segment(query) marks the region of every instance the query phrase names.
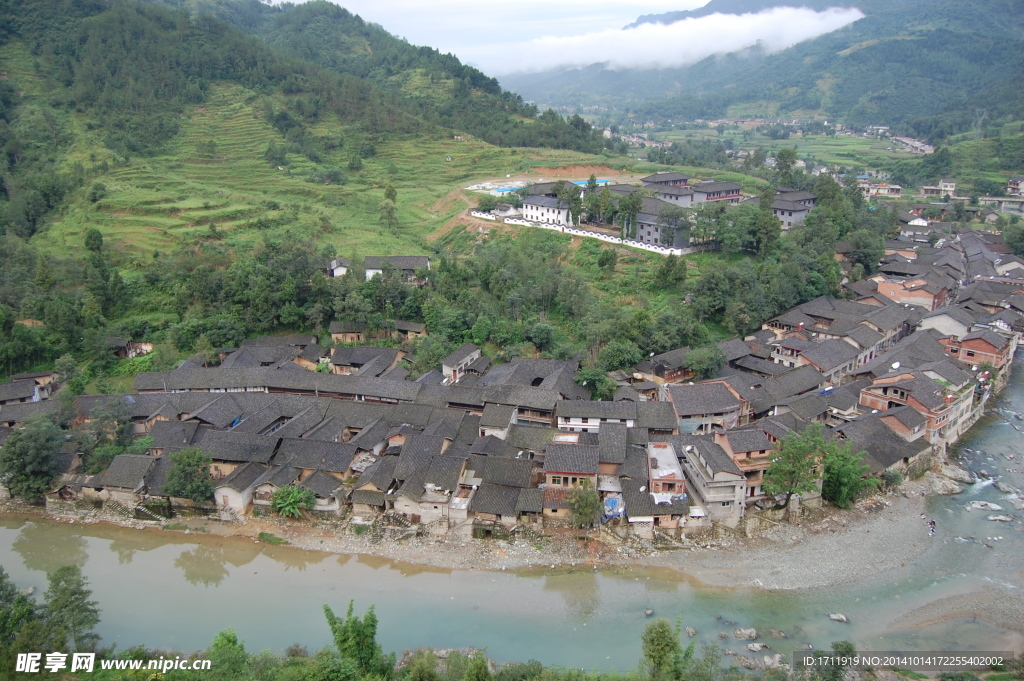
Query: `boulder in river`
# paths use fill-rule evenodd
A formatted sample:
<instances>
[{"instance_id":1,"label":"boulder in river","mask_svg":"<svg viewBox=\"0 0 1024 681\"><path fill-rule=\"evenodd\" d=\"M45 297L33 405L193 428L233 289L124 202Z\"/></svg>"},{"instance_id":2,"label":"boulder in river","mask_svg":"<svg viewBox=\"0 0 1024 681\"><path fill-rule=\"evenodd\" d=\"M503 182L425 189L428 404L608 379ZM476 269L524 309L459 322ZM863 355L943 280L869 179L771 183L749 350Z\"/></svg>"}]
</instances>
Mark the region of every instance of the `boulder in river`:
<instances>
[{"instance_id":1,"label":"boulder in river","mask_svg":"<svg viewBox=\"0 0 1024 681\"><path fill-rule=\"evenodd\" d=\"M1002 482L997 481L992 484L999 491L1006 494L1014 494L1015 490L1008 485Z\"/></svg>"},{"instance_id":2,"label":"boulder in river","mask_svg":"<svg viewBox=\"0 0 1024 681\"><path fill-rule=\"evenodd\" d=\"M688 637L691 638L695 637L698 633L696 629L690 626L685 627L685 632Z\"/></svg>"},{"instance_id":3,"label":"boulder in river","mask_svg":"<svg viewBox=\"0 0 1024 681\"><path fill-rule=\"evenodd\" d=\"M1003 510L1002 506L994 503L980 500L973 500L966 505L965 509L970 510L974 509L990 511L999 511Z\"/></svg>"},{"instance_id":4,"label":"boulder in river","mask_svg":"<svg viewBox=\"0 0 1024 681\"><path fill-rule=\"evenodd\" d=\"M951 464L941 464L938 471L941 475L954 481L966 484L973 484L974 479L969 472L958 466Z\"/></svg>"},{"instance_id":5,"label":"boulder in river","mask_svg":"<svg viewBox=\"0 0 1024 681\"><path fill-rule=\"evenodd\" d=\"M986 519L990 521L1003 522L1013 522L1013 516L1002 514L995 515L989 515Z\"/></svg>"},{"instance_id":6,"label":"boulder in river","mask_svg":"<svg viewBox=\"0 0 1024 681\"><path fill-rule=\"evenodd\" d=\"M767 655L763 656L763 661L765 669L788 669L789 665L785 661L785 657L781 652L773 655Z\"/></svg>"},{"instance_id":7,"label":"boulder in river","mask_svg":"<svg viewBox=\"0 0 1024 681\"><path fill-rule=\"evenodd\" d=\"M848 618L844 614L840 613L829 613L828 616L830 620L843 623L848 623Z\"/></svg>"},{"instance_id":8,"label":"boulder in river","mask_svg":"<svg viewBox=\"0 0 1024 681\"><path fill-rule=\"evenodd\" d=\"M960 494L964 490L959 484L948 478L930 472L926 475L926 479L929 485L931 494L946 495Z\"/></svg>"},{"instance_id":9,"label":"boulder in river","mask_svg":"<svg viewBox=\"0 0 1024 681\"><path fill-rule=\"evenodd\" d=\"M652 609L646 609L644 613L646 617L652 617L654 614L654 610Z\"/></svg>"},{"instance_id":10,"label":"boulder in river","mask_svg":"<svg viewBox=\"0 0 1024 681\"><path fill-rule=\"evenodd\" d=\"M788 637L783 631L776 629L769 629L769 635L771 638L784 639Z\"/></svg>"},{"instance_id":11,"label":"boulder in river","mask_svg":"<svg viewBox=\"0 0 1024 681\"><path fill-rule=\"evenodd\" d=\"M749 651L756 652L760 652L763 650L768 648L767 644L758 642L759 643L750 643L746 646Z\"/></svg>"},{"instance_id":12,"label":"boulder in river","mask_svg":"<svg viewBox=\"0 0 1024 681\"><path fill-rule=\"evenodd\" d=\"M36 591L36 587L32 586L23 588L19 592L19 594L27 598L32 596Z\"/></svg>"},{"instance_id":13,"label":"boulder in river","mask_svg":"<svg viewBox=\"0 0 1024 681\"><path fill-rule=\"evenodd\" d=\"M721 631L718 635L719 638L723 640L728 640L728 634Z\"/></svg>"},{"instance_id":14,"label":"boulder in river","mask_svg":"<svg viewBox=\"0 0 1024 681\"><path fill-rule=\"evenodd\" d=\"M757 670L759 667L757 660L751 657L747 656L740 656L736 658L737 664L741 667L745 669L752 670Z\"/></svg>"},{"instance_id":15,"label":"boulder in river","mask_svg":"<svg viewBox=\"0 0 1024 681\"><path fill-rule=\"evenodd\" d=\"M753 628L736 628L733 632L733 636L738 640L753 640L757 638L757 631Z\"/></svg>"}]
</instances>

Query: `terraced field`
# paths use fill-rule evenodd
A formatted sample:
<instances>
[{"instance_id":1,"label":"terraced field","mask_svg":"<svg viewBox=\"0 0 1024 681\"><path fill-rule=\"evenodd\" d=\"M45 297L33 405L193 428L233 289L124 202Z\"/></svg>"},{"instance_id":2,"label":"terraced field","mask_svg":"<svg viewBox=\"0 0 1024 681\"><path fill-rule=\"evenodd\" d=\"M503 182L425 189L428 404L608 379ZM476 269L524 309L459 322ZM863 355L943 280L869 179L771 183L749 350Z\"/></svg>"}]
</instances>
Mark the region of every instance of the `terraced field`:
<instances>
[{"instance_id":1,"label":"terraced field","mask_svg":"<svg viewBox=\"0 0 1024 681\"><path fill-rule=\"evenodd\" d=\"M478 179L527 172L532 168L600 162L599 158L568 151L502 149L471 139L456 141L446 135L395 140L377 144L376 154L357 172L344 171L348 182L340 186L315 184L306 179L317 166L301 155L287 154L288 165L273 166L263 158L270 142L283 147L287 142L261 115L264 98L237 86L221 85L214 89L207 102L182 117L180 132L159 157L118 159L98 141L89 138L81 121L72 120L76 142L68 155L93 168L105 160L109 169L97 172L71 199L68 209L35 238L43 249L80 248L86 229L97 228L108 242L135 259L199 239L215 239L234 249L267 234L276 238L312 238L340 255L425 254L425 236L437 231L468 208L463 194L453 191ZM393 229L380 224L379 211L385 185L390 182L398 191L398 225ZM348 152L339 148L322 161L320 167L347 168ZM315 127L318 134L360 135L326 119ZM106 195L94 204L86 198L93 181L104 183ZM216 145L212 155L207 145L211 141Z\"/></svg>"}]
</instances>

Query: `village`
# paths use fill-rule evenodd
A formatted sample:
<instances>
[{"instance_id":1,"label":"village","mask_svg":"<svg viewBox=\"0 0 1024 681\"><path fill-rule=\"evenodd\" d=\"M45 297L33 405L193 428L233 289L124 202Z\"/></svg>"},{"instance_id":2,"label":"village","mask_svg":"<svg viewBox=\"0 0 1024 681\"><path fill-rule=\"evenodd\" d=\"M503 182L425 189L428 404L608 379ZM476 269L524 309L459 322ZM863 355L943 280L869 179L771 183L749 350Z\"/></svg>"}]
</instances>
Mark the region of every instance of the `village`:
<instances>
[{"instance_id":1,"label":"village","mask_svg":"<svg viewBox=\"0 0 1024 681\"><path fill-rule=\"evenodd\" d=\"M147 452L117 455L106 470L90 476L77 469L80 459L71 442L63 449L60 482L46 497L48 511L71 515L101 510L110 517L160 523L177 514L201 514L230 523L271 514L275 495L285 488L307 489L315 500L309 515L347 519L347 527L381 537L389 530L453 537L504 537L515 531L539 535L572 525L572 495L581 488L597 491L602 537L670 542L717 526L754 534L764 518L779 519L775 500L762 486L781 439L821 423L830 437L865 455L869 476L918 476L943 466L946 450L983 415L988 398L1005 385L1024 326L1024 261L1012 255L1000 235L921 218L926 204L902 210L899 238L887 242L880 266L868 279L845 283L845 297L814 299L768 320L757 333L716 343L725 364L709 379L698 381L683 346L608 375L617 385L612 401L596 401L576 379L580 361L520 357L496 365L470 342L445 357L440 368L412 380L406 364L414 340L429 334L425 324L393 319L384 329L339 320L329 325L333 347L320 346L315 335L264 336L217 350L214 362L196 355L172 371L139 374L130 394L77 397L74 427L87 427L93 414L120 408L137 438L149 438ZM643 180L661 199L644 198L637 238L650 246L663 240L653 201L683 204L743 201L739 185L721 182L694 183L678 173L660 173ZM0 385L0 441L35 415L60 411L55 372L40 372ZM196 448L208 455L215 486L213 503L198 503L164 491L173 452ZM551 183L530 185L522 214L532 224L571 229ZM411 283L430 274L431 261L423 256L367 257L363 265L367 281L388 269ZM814 194L781 188L772 209L785 228L814 209ZM792 517L821 504L820 493L795 494L785 512ZM126 339L110 339L119 356L129 357L153 349ZM339 257L324 270L329 277L345 276L352 263ZM942 477L935 491L959 492L958 484ZM639 189L632 185L605 185L623 197ZM835 258L845 262L848 247L840 241ZM368 345L385 337L393 348Z\"/></svg>"}]
</instances>

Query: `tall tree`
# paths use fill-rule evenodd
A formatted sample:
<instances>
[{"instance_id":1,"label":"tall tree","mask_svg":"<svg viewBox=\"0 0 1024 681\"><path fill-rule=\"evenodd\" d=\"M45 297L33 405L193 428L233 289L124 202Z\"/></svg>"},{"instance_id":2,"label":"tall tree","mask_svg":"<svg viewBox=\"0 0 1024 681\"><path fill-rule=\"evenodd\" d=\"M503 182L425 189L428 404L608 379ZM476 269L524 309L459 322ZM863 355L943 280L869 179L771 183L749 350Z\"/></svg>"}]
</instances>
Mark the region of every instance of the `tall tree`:
<instances>
[{"instance_id":1,"label":"tall tree","mask_svg":"<svg viewBox=\"0 0 1024 681\"><path fill-rule=\"evenodd\" d=\"M209 469L213 460L201 450L197 448L191 448L169 454L172 462L162 490L170 496L186 498L198 502L206 502L212 500L214 495L214 482Z\"/></svg>"},{"instance_id":2,"label":"tall tree","mask_svg":"<svg viewBox=\"0 0 1024 681\"><path fill-rule=\"evenodd\" d=\"M354 601L350 601L345 618L338 618L326 604L324 610L337 649L342 658L352 660L364 676L377 675L385 679L391 679L394 663L394 654L385 656L376 639L378 621L372 605L362 618L354 615Z\"/></svg>"},{"instance_id":3,"label":"tall tree","mask_svg":"<svg viewBox=\"0 0 1024 681\"><path fill-rule=\"evenodd\" d=\"M651 680L656 681L668 677L676 662L681 656L682 650L679 640L679 635L668 620L659 618L647 625L642 635L642 647L644 658L644 662Z\"/></svg>"},{"instance_id":4,"label":"tall tree","mask_svg":"<svg viewBox=\"0 0 1024 681\"><path fill-rule=\"evenodd\" d=\"M92 591L88 588L88 584L77 565L67 565L59 568L49 576L49 586L45 595L45 617L52 630L66 643L66 648L76 651L93 650L101 637L94 630L100 619L97 603L91 599Z\"/></svg>"},{"instance_id":5,"label":"tall tree","mask_svg":"<svg viewBox=\"0 0 1024 681\"><path fill-rule=\"evenodd\" d=\"M833 442L825 440L823 424L812 423L801 433L791 433L782 437L777 448L771 455L771 463L764 475L763 490L772 497L785 497L774 506L776 510L786 508L794 495L815 491L820 478L819 469L821 461L829 451L835 451L837 445Z\"/></svg>"},{"instance_id":6,"label":"tall tree","mask_svg":"<svg viewBox=\"0 0 1024 681\"><path fill-rule=\"evenodd\" d=\"M588 479L584 478L580 484L572 488L566 498L566 504L570 512L570 517L573 525L580 528L591 527L600 520L603 508L599 492L593 486Z\"/></svg>"},{"instance_id":7,"label":"tall tree","mask_svg":"<svg viewBox=\"0 0 1024 681\"><path fill-rule=\"evenodd\" d=\"M50 491L51 484L58 471L58 455L64 440L63 431L48 416L40 416L29 420L23 427L12 432L0 448L0 479L6 478L5 485L14 496L33 503L42 500L44 495Z\"/></svg>"}]
</instances>

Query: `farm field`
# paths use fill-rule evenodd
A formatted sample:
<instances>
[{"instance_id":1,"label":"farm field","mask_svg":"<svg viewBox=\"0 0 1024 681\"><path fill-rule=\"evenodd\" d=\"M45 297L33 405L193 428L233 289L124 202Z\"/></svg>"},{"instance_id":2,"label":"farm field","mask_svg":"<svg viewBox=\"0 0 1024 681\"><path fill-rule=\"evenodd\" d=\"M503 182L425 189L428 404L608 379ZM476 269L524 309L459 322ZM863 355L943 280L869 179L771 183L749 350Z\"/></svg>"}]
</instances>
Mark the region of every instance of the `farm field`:
<instances>
[{"instance_id":1,"label":"farm field","mask_svg":"<svg viewBox=\"0 0 1024 681\"><path fill-rule=\"evenodd\" d=\"M68 208L33 239L42 250L78 248L87 229L96 227L111 245L136 257L197 239L217 239L236 246L266 235L312 238L342 255L425 254L426 240L469 206L468 196L460 189L482 178L542 175L545 169L613 163L630 164L630 160L549 149L503 149L472 139L459 140L422 136L378 142L374 156L364 159L361 171L347 170L348 154L340 149L329 153L319 166L296 154L287 154L287 166L273 166L264 159L269 144L286 145L286 139L260 116L264 99L235 85L218 85L205 103L183 117L180 132L157 157L118 159L74 120L75 142L66 160L93 166L106 161L108 170L90 178L105 185L105 195L93 204L87 198L90 182L71 197ZM381 224L378 209L388 182L397 189L398 225L390 229ZM343 185L325 185L307 181L315 168L339 167L347 180ZM324 123L317 132L349 134L344 128ZM652 172L658 166L643 167L636 172ZM212 153L203 145L216 144Z\"/></svg>"},{"instance_id":2,"label":"farm field","mask_svg":"<svg viewBox=\"0 0 1024 681\"><path fill-rule=\"evenodd\" d=\"M721 137L722 141L731 140L736 149L753 149L761 146L769 153L783 147L796 147L800 158L809 158L826 165L859 166L876 168L899 160L920 158L920 155L902 151L890 140L838 135L831 137L823 135L804 136L796 135L784 140L773 140L752 130L726 130ZM718 139L719 135L714 129L673 131L655 134L657 139L670 142L691 139Z\"/></svg>"}]
</instances>

